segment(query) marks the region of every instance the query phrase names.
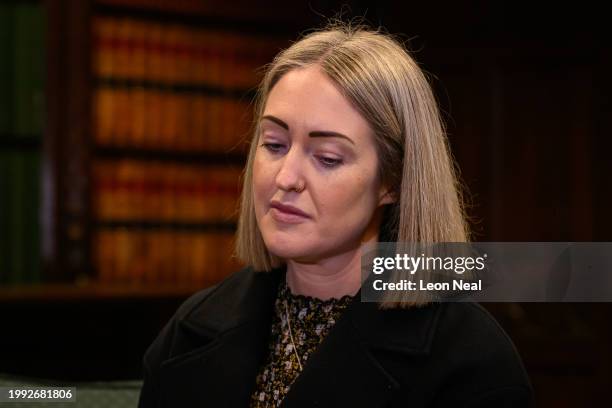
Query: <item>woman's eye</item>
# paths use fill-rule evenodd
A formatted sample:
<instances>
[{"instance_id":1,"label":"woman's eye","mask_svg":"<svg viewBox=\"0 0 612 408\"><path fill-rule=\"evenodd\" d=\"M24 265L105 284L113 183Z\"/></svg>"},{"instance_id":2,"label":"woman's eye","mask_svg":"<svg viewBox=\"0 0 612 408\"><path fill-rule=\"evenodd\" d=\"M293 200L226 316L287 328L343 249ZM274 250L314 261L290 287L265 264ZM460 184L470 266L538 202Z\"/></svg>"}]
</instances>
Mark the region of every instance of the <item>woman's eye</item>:
<instances>
[{"instance_id":1,"label":"woman's eye","mask_svg":"<svg viewBox=\"0 0 612 408\"><path fill-rule=\"evenodd\" d=\"M338 166L343 163L342 159L340 159L329 157L323 156L319 156L318 159L322 165L326 167L331 168Z\"/></svg>"},{"instance_id":2,"label":"woman's eye","mask_svg":"<svg viewBox=\"0 0 612 408\"><path fill-rule=\"evenodd\" d=\"M260 145L264 147L269 151L275 153L277 153L281 151L283 149L284 145L279 143L263 143Z\"/></svg>"}]
</instances>

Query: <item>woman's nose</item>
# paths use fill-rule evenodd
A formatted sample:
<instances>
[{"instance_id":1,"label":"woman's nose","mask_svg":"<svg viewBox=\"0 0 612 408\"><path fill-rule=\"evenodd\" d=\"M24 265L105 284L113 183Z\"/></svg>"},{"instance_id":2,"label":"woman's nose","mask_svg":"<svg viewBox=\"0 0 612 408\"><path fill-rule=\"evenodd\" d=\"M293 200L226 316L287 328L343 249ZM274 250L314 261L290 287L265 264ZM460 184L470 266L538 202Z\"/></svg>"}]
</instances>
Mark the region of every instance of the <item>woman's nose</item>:
<instances>
[{"instance_id":1,"label":"woman's nose","mask_svg":"<svg viewBox=\"0 0 612 408\"><path fill-rule=\"evenodd\" d=\"M285 191L289 191L294 190L299 192L303 189L305 185L302 172L303 168L303 159L296 148L291 148L283 158L278 172L276 176L276 183L278 188Z\"/></svg>"}]
</instances>

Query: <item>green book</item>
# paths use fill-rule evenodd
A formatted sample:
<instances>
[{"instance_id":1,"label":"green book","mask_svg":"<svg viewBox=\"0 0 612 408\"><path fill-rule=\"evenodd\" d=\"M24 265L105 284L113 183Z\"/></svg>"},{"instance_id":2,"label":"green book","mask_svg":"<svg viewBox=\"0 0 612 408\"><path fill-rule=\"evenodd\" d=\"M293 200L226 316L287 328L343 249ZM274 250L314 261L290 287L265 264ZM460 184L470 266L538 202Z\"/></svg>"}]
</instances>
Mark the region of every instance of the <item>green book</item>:
<instances>
[{"instance_id":1,"label":"green book","mask_svg":"<svg viewBox=\"0 0 612 408\"><path fill-rule=\"evenodd\" d=\"M12 102L13 104L12 87L13 53L13 33L12 4L3 1L0 5L0 137L4 137L12 132Z\"/></svg>"},{"instance_id":2,"label":"green book","mask_svg":"<svg viewBox=\"0 0 612 408\"><path fill-rule=\"evenodd\" d=\"M14 118L12 136L22 136L28 133L27 125L28 105L29 96L28 91L29 73L30 69L27 65L28 56L29 52L28 47L28 13L29 5L22 3L16 3L13 7L13 51L14 51L12 60L13 64L13 100Z\"/></svg>"},{"instance_id":3,"label":"green book","mask_svg":"<svg viewBox=\"0 0 612 408\"><path fill-rule=\"evenodd\" d=\"M40 3L32 3L30 6L28 22L29 22L29 42L28 47L30 52L29 59L30 76L29 89L29 107L31 113L29 117L29 133L38 138L41 138L44 126L44 84L46 68L45 63L44 38L45 28L45 19L43 13L44 9Z\"/></svg>"},{"instance_id":4,"label":"green book","mask_svg":"<svg viewBox=\"0 0 612 408\"><path fill-rule=\"evenodd\" d=\"M40 217L39 213L40 197L40 152L27 152L24 156L24 177L25 183L23 192L25 193L23 201L24 206L23 219L24 232L23 236L24 260L24 273L21 280L25 283L34 283L39 282L41 277L40 240Z\"/></svg>"},{"instance_id":5,"label":"green book","mask_svg":"<svg viewBox=\"0 0 612 408\"><path fill-rule=\"evenodd\" d=\"M35 136L40 134L42 129L44 68L43 31L44 33L43 10L40 4L25 2L14 3L13 14L14 33L13 38L13 88L14 124L13 133L18 136Z\"/></svg>"},{"instance_id":6,"label":"green book","mask_svg":"<svg viewBox=\"0 0 612 408\"><path fill-rule=\"evenodd\" d=\"M22 153L12 153L9 160L10 166L8 173L9 183L9 202L10 200L9 219L9 263L8 284L18 284L22 282L25 268L24 261L26 255L24 245L25 240L24 221L24 197L25 183L24 158Z\"/></svg>"},{"instance_id":7,"label":"green book","mask_svg":"<svg viewBox=\"0 0 612 408\"><path fill-rule=\"evenodd\" d=\"M8 283L9 267L9 249L8 247L10 238L8 221L9 219L9 202L8 179L8 162L10 153L5 150L0 150L0 285L5 285Z\"/></svg>"}]
</instances>

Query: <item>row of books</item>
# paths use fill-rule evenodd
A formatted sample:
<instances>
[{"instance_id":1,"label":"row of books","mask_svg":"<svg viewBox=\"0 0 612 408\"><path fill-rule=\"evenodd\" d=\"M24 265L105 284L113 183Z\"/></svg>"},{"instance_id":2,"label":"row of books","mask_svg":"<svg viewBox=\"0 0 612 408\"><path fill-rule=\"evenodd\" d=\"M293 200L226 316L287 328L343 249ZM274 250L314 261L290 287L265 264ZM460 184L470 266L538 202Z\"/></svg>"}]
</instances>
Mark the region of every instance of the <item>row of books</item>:
<instances>
[{"instance_id":1,"label":"row of books","mask_svg":"<svg viewBox=\"0 0 612 408\"><path fill-rule=\"evenodd\" d=\"M224 153L243 153L251 124L250 102L243 92L258 84L257 68L270 60L275 51L270 39L125 17L96 16L93 21L93 72L97 84L93 91L93 126L96 145L169 151ZM97 158L92 167L92 215L101 222L95 230L92 242L93 261L99 280L106 283L183 284L205 285L219 280L240 266L233 258L233 232L185 228L193 224L235 222L239 197L241 168L234 165L220 166L127 159L103 159ZM141 226L149 220L149 228Z\"/></svg>"},{"instance_id":2,"label":"row of books","mask_svg":"<svg viewBox=\"0 0 612 408\"><path fill-rule=\"evenodd\" d=\"M132 147L176 150L180 151L233 152L244 152L246 147L252 120L251 109L247 100L190 93L176 93L159 90L102 86L96 89L94 95L94 125L96 142L103 146Z\"/></svg>"},{"instance_id":3,"label":"row of books","mask_svg":"<svg viewBox=\"0 0 612 408\"><path fill-rule=\"evenodd\" d=\"M44 38L43 33L44 27L43 6L38 2L9 2L0 2L0 137L10 137L19 138L25 136L30 137L41 134L43 126L44 98L43 90L44 86Z\"/></svg>"},{"instance_id":4,"label":"row of books","mask_svg":"<svg viewBox=\"0 0 612 408\"><path fill-rule=\"evenodd\" d=\"M107 283L170 284L183 284L208 285L221 279L242 266L233 257L234 236L232 232L221 232L149 231L118 228L99 230L93 240L93 259L99 282Z\"/></svg>"},{"instance_id":5,"label":"row of books","mask_svg":"<svg viewBox=\"0 0 612 408\"><path fill-rule=\"evenodd\" d=\"M34 283L39 281L41 277L40 238L40 219L39 215L40 195L40 152L16 152L0 150L0 284L11 284Z\"/></svg>"},{"instance_id":6,"label":"row of books","mask_svg":"<svg viewBox=\"0 0 612 408\"><path fill-rule=\"evenodd\" d=\"M214 222L235 220L236 216L240 189L241 168L237 166L204 166L124 159L122 160L98 160L93 167L93 208L95 217L100 220L121 220L187 222Z\"/></svg>"},{"instance_id":7,"label":"row of books","mask_svg":"<svg viewBox=\"0 0 612 408\"><path fill-rule=\"evenodd\" d=\"M169 23L161 23L126 17L97 16L93 21L94 55L93 66L95 76L143 80L164 83L178 83L211 84L221 88L248 89L257 84L259 76L258 68L270 61L281 46L278 39L268 36L240 34L232 31L214 30Z\"/></svg>"}]
</instances>

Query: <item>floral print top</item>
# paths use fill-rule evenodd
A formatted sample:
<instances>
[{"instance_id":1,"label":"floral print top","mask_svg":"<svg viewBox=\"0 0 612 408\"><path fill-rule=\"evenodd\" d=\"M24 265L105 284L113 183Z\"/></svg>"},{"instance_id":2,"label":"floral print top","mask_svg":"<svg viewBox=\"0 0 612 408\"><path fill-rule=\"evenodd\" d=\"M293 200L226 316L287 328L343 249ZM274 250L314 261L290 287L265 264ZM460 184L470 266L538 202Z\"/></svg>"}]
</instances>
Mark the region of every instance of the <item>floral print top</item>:
<instances>
[{"instance_id":1,"label":"floral print top","mask_svg":"<svg viewBox=\"0 0 612 408\"><path fill-rule=\"evenodd\" d=\"M257 376L255 390L251 397L251 408L279 406L292 384L300 373L300 367L292 344L287 321L287 310L290 320L291 332L301 361L302 367L306 365L308 359L325 337L351 301L353 296L344 296L339 299L334 298L323 300L308 296L292 294L284 279L280 284L275 306L275 312L272 325L268 358Z\"/></svg>"}]
</instances>

